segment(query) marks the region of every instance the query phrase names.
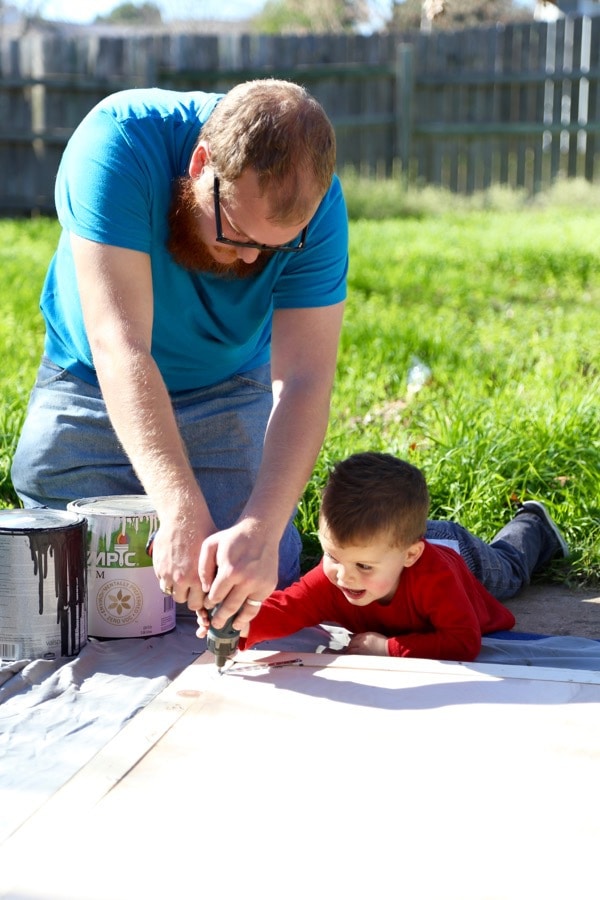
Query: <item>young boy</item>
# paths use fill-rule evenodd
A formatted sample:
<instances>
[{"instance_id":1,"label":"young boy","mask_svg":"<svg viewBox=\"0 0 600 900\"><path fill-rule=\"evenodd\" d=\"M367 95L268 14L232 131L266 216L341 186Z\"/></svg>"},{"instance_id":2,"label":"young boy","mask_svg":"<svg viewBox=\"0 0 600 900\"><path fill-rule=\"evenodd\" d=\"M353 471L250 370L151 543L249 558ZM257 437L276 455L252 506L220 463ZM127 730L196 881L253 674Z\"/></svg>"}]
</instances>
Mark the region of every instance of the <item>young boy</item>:
<instances>
[{"instance_id":1,"label":"young boy","mask_svg":"<svg viewBox=\"0 0 600 900\"><path fill-rule=\"evenodd\" d=\"M335 466L323 493L319 524L319 536L324 555L320 564L287 589L274 592L263 603L257 615L243 631L239 649L249 648L262 641L286 636L308 626L326 623L341 625L352 633L347 653L471 661L478 657L482 634L513 628L516 619L496 598L513 596L529 579L531 574L557 555L568 556L567 545L541 503L528 500L488 546L456 523L428 521L429 495L424 476L416 467L389 454L369 452L355 454ZM461 555L449 547L435 544L437 540L457 542ZM200 617L199 637L207 631Z\"/></svg>"}]
</instances>

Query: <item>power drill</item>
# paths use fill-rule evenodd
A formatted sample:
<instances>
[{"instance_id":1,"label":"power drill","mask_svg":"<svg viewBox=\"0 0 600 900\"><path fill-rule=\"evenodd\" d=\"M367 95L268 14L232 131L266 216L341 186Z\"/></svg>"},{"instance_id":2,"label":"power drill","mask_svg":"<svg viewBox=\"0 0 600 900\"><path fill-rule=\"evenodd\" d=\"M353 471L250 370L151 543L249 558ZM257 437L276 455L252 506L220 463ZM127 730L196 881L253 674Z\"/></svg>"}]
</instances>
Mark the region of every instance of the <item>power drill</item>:
<instances>
[{"instance_id":1,"label":"power drill","mask_svg":"<svg viewBox=\"0 0 600 900\"><path fill-rule=\"evenodd\" d=\"M220 674L226 662L233 654L238 646L240 633L232 627L232 623L237 614L237 611L231 616L227 620L221 628L217 628L212 625L212 618L220 606L220 604L208 611L209 619L211 624L207 636L207 648L214 654L216 665ZM149 538L146 547L147 554L152 558L153 545L156 532L153 532Z\"/></svg>"},{"instance_id":2,"label":"power drill","mask_svg":"<svg viewBox=\"0 0 600 900\"><path fill-rule=\"evenodd\" d=\"M232 627L232 623L239 611L230 616L221 628L216 628L212 623L213 616L219 608L220 604L213 609L209 611L210 627L207 636L207 648L214 654L216 665L220 674L226 662L234 653L238 645L240 632Z\"/></svg>"}]
</instances>

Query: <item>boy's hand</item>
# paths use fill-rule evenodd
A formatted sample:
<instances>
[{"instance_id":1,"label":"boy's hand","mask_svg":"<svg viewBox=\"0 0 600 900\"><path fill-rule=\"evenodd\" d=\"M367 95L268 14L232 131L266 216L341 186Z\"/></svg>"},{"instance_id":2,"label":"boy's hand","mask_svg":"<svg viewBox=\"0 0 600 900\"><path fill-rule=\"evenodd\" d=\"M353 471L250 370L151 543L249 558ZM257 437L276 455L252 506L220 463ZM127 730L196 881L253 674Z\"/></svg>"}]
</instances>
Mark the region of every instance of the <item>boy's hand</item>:
<instances>
[{"instance_id":1,"label":"boy's hand","mask_svg":"<svg viewBox=\"0 0 600 900\"><path fill-rule=\"evenodd\" d=\"M210 621L208 611L204 608L196 611L197 623L198 626L196 632L196 636L201 639L205 638L207 636L210 626ZM249 630L249 622L240 628L240 637L247 637Z\"/></svg>"},{"instance_id":2,"label":"boy's hand","mask_svg":"<svg viewBox=\"0 0 600 900\"><path fill-rule=\"evenodd\" d=\"M206 637L210 626L210 622L208 612L205 608L202 608L196 611L197 623L198 627L196 631L196 636L201 639Z\"/></svg>"},{"instance_id":3,"label":"boy's hand","mask_svg":"<svg viewBox=\"0 0 600 900\"><path fill-rule=\"evenodd\" d=\"M388 637L374 632L366 632L364 633L354 634L351 638L345 653L354 654L382 656L388 656Z\"/></svg>"}]
</instances>

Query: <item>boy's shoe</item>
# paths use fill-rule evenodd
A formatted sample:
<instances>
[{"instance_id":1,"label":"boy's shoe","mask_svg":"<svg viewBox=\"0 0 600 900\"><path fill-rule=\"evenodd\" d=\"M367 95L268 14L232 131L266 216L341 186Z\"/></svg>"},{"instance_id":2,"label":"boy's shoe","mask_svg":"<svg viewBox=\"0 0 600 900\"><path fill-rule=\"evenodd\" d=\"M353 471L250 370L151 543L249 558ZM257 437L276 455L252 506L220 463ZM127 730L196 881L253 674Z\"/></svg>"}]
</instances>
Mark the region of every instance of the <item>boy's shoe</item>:
<instances>
[{"instance_id":1,"label":"boy's shoe","mask_svg":"<svg viewBox=\"0 0 600 900\"><path fill-rule=\"evenodd\" d=\"M567 544L562 534L548 512L543 503L533 500L529 500L521 503L516 513L517 517L520 513L527 512L536 514L546 525L556 538L558 546L555 556L559 555L566 559L571 555Z\"/></svg>"}]
</instances>

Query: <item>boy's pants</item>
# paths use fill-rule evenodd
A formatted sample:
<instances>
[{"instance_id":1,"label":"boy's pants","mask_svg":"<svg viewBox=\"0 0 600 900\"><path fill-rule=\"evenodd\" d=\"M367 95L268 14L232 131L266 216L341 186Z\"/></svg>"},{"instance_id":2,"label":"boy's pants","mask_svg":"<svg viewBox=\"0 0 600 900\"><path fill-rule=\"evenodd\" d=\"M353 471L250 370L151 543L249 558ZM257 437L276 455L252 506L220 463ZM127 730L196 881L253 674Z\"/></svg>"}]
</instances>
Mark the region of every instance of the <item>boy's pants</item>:
<instances>
[{"instance_id":1,"label":"boy's pants","mask_svg":"<svg viewBox=\"0 0 600 900\"><path fill-rule=\"evenodd\" d=\"M540 517L533 513L523 511L502 528L489 545L456 523L436 520L428 521L426 538L431 541L456 541L461 555L471 571L493 596L500 600L511 598L524 586L529 583L532 573L550 561L557 547L556 538Z\"/></svg>"}]
</instances>

